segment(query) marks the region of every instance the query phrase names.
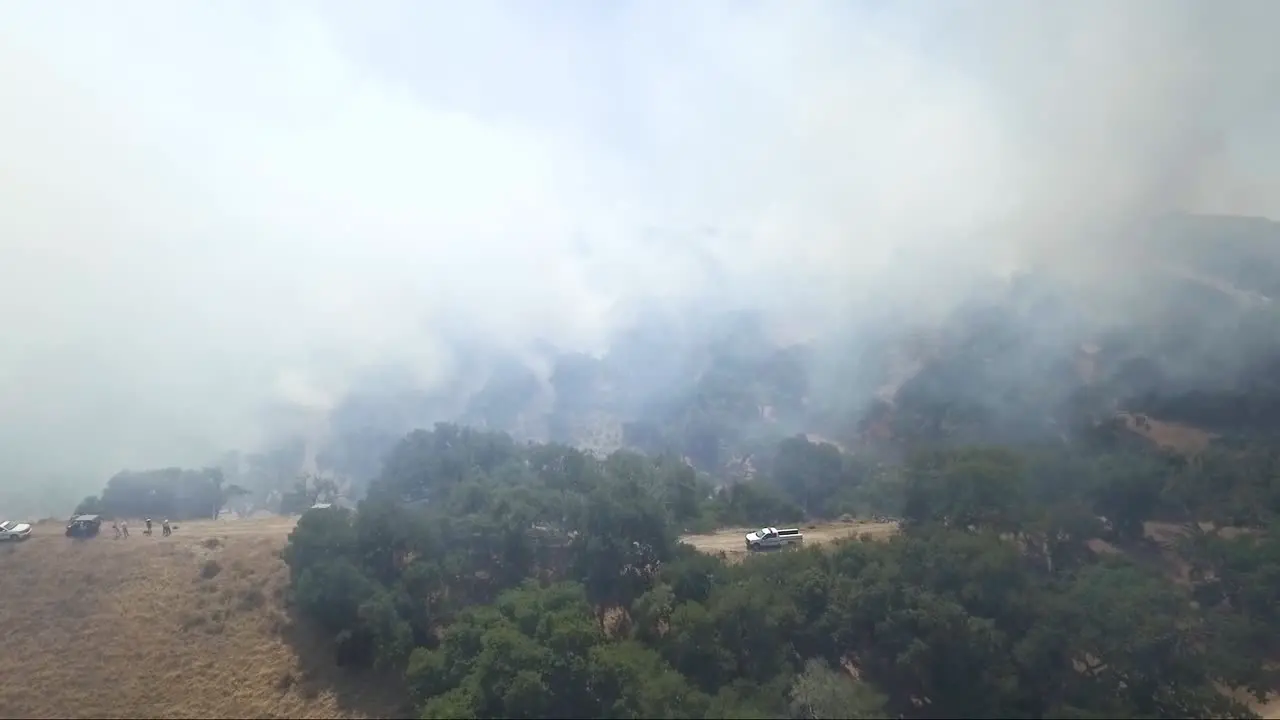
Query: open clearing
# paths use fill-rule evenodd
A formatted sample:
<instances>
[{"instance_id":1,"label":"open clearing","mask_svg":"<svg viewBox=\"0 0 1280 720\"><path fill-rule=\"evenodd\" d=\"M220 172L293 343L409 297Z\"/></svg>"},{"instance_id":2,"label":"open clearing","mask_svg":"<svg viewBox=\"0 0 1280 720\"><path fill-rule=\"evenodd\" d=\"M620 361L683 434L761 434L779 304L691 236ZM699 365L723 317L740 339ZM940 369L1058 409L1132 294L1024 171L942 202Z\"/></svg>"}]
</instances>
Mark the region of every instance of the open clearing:
<instances>
[{"instance_id":1,"label":"open clearing","mask_svg":"<svg viewBox=\"0 0 1280 720\"><path fill-rule=\"evenodd\" d=\"M801 526L805 545L820 545L846 538L867 534L877 538L887 538L897 531L897 522L852 521ZM748 555L743 536L759 527L723 529L712 533L684 535L679 539L703 552L714 554L723 552L731 558Z\"/></svg>"},{"instance_id":2,"label":"open clearing","mask_svg":"<svg viewBox=\"0 0 1280 720\"><path fill-rule=\"evenodd\" d=\"M115 540L109 527L96 539L75 542L62 536L62 523L39 523L30 541L0 546L0 573L8 590L0 610L0 636L5 639L8 662L0 681L0 718L132 717L243 718L343 718L399 715L395 692L372 678L357 678L334 666L332 650L293 624L283 603L289 576L278 554L296 519L273 517L267 519L182 522L170 538L141 535L141 523L131 523L129 540Z\"/></svg>"},{"instance_id":3,"label":"open clearing","mask_svg":"<svg viewBox=\"0 0 1280 720\"><path fill-rule=\"evenodd\" d=\"M1192 455L1202 452L1214 441L1215 435L1194 427L1178 423L1161 421L1145 415L1122 412L1116 415L1124 422L1128 429L1146 438L1158 447L1175 452Z\"/></svg>"}]
</instances>

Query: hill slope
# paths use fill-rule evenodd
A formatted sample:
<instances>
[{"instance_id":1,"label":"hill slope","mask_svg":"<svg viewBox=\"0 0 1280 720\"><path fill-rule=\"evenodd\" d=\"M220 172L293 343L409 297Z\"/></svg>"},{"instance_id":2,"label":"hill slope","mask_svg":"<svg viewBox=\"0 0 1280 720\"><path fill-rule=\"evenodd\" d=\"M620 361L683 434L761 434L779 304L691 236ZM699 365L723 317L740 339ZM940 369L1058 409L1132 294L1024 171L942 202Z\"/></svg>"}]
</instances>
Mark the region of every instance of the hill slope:
<instances>
[{"instance_id":1,"label":"hill slope","mask_svg":"<svg viewBox=\"0 0 1280 720\"><path fill-rule=\"evenodd\" d=\"M293 625L284 602L288 571L278 556L294 520L275 518L266 520L186 523L169 538L142 536L137 529L129 540L113 540L108 532L95 541L74 542L62 537L57 524L39 524L36 537L20 545L0 546L0 570L9 589L0 612L0 635L6 639L6 657L23 659L8 666L0 679L0 714L4 717L253 717L328 718L396 715L391 693L381 692L377 683L357 680L333 665L333 653Z\"/></svg>"},{"instance_id":2,"label":"hill slope","mask_svg":"<svg viewBox=\"0 0 1280 720\"><path fill-rule=\"evenodd\" d=\"M44 718L87 717L332 718L385 717L398 715L394 689L334 666L332 650L293 624L284 600L289 575L279 553L295 520L276 517L258 520L184 523L171 538L144 537L136 529L128 540L114 540L109 533L85 543L62 538L58 523L41 523L36 536L21 545L0 545L0 564L7 586L23 590L9 595L0 611L0 633L6 638L8 654L24 660L7 668L0 682L0 717ZM742 529L686 538L702 550L740 552ZM813 541L881 528L873 525L840 525L811 531Z\"/></svg>"}]
</instances>

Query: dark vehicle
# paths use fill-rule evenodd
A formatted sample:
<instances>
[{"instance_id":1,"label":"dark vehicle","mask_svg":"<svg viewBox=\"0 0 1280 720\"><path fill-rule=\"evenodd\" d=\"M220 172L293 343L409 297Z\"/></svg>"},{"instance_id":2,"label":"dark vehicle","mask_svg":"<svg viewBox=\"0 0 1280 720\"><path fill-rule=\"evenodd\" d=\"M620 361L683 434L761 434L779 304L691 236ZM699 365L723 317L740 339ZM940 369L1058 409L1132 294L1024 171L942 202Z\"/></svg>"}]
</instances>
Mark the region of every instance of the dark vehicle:
<instances>
[{"instance_id":1,"label":"dark vehicle","mask_svg":"<svg viewBox=\"0 0 1280 720\"><path fill-rule=\"evenodd\" d=\"M72 517L66 529L65 536L73 538L87 538L96 536L100 530L102 520L100 516L96 515L80 515Z\"/></svg>"}]
</instances>

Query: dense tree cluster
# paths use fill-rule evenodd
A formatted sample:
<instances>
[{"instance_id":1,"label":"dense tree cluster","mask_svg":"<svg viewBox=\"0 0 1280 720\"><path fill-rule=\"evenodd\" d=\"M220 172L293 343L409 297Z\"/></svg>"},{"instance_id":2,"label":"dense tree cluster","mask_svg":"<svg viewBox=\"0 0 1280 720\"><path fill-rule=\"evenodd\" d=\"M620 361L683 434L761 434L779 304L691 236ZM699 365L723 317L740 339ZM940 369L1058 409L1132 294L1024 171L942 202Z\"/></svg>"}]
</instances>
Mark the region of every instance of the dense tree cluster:
<instances>
[{"instance_id":1,"label":"dense tree cluster","mask_svg":"<svg viewBox=\"0 0 1280 720\"><path fill-rule=\"evenodd\" d=\"M601 358L548 350L545 379L519 363L498 369L464 411L467 423L570 443L603 420L617 421L625 450L600 458L562 445L522 444L503 434L443 425L393 441L403 422L377 424L376 405L347 407L328 461L373 482L359 509L306 512L286 549L297 608L332 636L340 662L404 675L415 711L425 717L1225 717L1250 715L1226 690L1269 690L1280 627L1280 541L1273 532L1280 509L1280 383L1280 314L1263 295L1276 296L1275 224L1170 217L1147 229L1169 265L1085 294L1042 271L984 286L937 327L910 329L869 317L843 335L792 347L774 342L761 318L744 313L642 313ZM899 517L901 531L887 542L867 538L737 562L696 553L678 535L724 527L811 522L851 517ZM1156 440L1151 417L1185 424L1209 440L1190 448ZM402 395L385 417L458 417L431 411L442 399ZM301 508L315 486L281 484Z\"/></svg>"},{"instance_id":2,"label":"dense tree cluster","mask_svg":"<svg viewBox=\"0 0 1280 720\"><path fill-rule=\"evenodd\" d=\"M173 467L139 472L122 471L109 479L101 495L86 497L75 510L75 514L99 514L114 517L151 517L178 520L201 518L216 518L228 502L247 493L241 486L226 483L222 471L216 468L192 470Z\"/></svg>"},{"instance_id":3,"label":"dense tree cluster","mask_svg":"<svg viewBox=\"0 0 1280 720\"><path fill-rule=\"evenodd\" d=\"M1224 490L1225 457L1187 460L1130 449L956 447L914 452L901 464L856 462L833 447L793 437L776 449L762 480L717 492L683 460L619 452L602 459L559 445L518 444L505 435L443 425L402 439L357 512L331 508L304 513L285 550L298 609L334 638L338 662L403 673L416 711L424 717L1249 717L1249 711L1219 689L1265 687L1264 663L1280 630L1273 579L1280 568L1280 547L1265 531L1275 504L1255 480ZM699 525L780 522L783 514L821 516L860 500L871 496L902 517L902 532L888 541L860 540L731 562L678 543L679 532ZM1187 581L1178 585L1152 556L1170 550L1143 538L1143 522L1156 519L1187 524L1177 548L1190 561ZM1226 534L1192 522L1205 513L1230 514L1247 502L1260 508L1248 517L1229 517L1251 531Z\"/></svg>"}]
</instances>

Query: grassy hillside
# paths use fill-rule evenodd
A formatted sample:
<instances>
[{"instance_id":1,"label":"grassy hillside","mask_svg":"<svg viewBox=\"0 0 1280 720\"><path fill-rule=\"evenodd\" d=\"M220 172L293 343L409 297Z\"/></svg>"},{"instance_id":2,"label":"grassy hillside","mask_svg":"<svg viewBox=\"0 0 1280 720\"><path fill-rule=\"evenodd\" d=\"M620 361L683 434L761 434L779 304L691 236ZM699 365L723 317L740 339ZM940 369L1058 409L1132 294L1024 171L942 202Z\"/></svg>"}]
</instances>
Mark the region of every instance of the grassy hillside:
<instances>
[{"instance_id":1,"label":"grassy hillside","mask_svg":"<svg viewBox=\"0 0 1280 720\"><path fill-rule=\"evenodd\" d=\"M0 611L0 633L11 661L0 676L0 716L25 718L106 717L239 717L342 718L398 715L393 692L386 692L374 680L340 672L332 663L333 652L308 640L313 634L293 623L284 601L288 575L278 554L294 522L280 518L261 521L183 523L171 538L144 537L135 529L130 540L113 540L109 531L97 540L77 543L62 537L59 524L40 524L35 537L20 545L0 545L0 569L8 591Z\"/></svg>"},{"instance_id":2,"label":"grassy hillside","mask_svg":"<svg viewBox=\"0 0 1280 720\"><path fill-rule=\"evenodd\" d=\"M295 522L287 517L245 521L183 523L171 538L143 537L135 530L130 540L114 540L109 532L95 540L77 543L62 537L58 523L41 523L36 536L21 545L0 545L0 563L7 586L23 590L9 596L0 611L0 629L10 655L24 659L0 676L0 717L45 718L84 717L350 718L399 716L397 689L376 678L351 674L333 664L333 652L307 628L295 625L285 601L289 575L278 554ZM742 529L683 538L702 551L741 553ZM891 530L872 524L834 524L805 530L813 544L862 532Z\"/></svg>"},{"instance_id":3,"label":"grassy hillside","mask_svg":"<svg viewBox=\"0 0 1280 720\"><path fill-rule=\"evenodd\" d=\"M289 575L278 554L294 521L282 517L263 520L189 523L168 539L139 537L117 542L108 535L91 542L72 542L60 536L56 523L41 524L39 535L23 545L0 546L0 562L7 584L24 590L8 596L0 615L0 627L12 656L24 658L0 677L0 718L127 717L361 718L399 716L397 688L334 666L332 649L314 640L316 634L295 625L284 600ZM736 530L681 538L701 550L738 552L741 534ZM839 523L805 530L814 542L865 532L892 531L890 526ZM1264 718L1280 717L1276 702L1253 705Z\"/></svg>"},{"instance_id":4,"label":"grassy hillside","mask_svg":"<svg viewBox=\"0 0 1280 720\"><path fill-rule=\"evenodd\" d=\"M130 540L113 540L109 531L95 540L77 543L62 537L59 523L41 523L31 541L18 545L0 545L0 563L7 586L23 590L8 596L0 612L0 628L10 655L24 659L0 675L0 717L47 718L84 717L350 718L399 716L397 689L374 677L355 675L333 664L333 652L307 628L295 624L285 600L289 574L278 554L295 522L288 517L244 521L182 523L172 538L144 537L135 529ZM683 538L703 551L740 553L743 529ZM873 524L834 524L805 530L812 542L887 529Z\"/></svg>"}]
</instances>

